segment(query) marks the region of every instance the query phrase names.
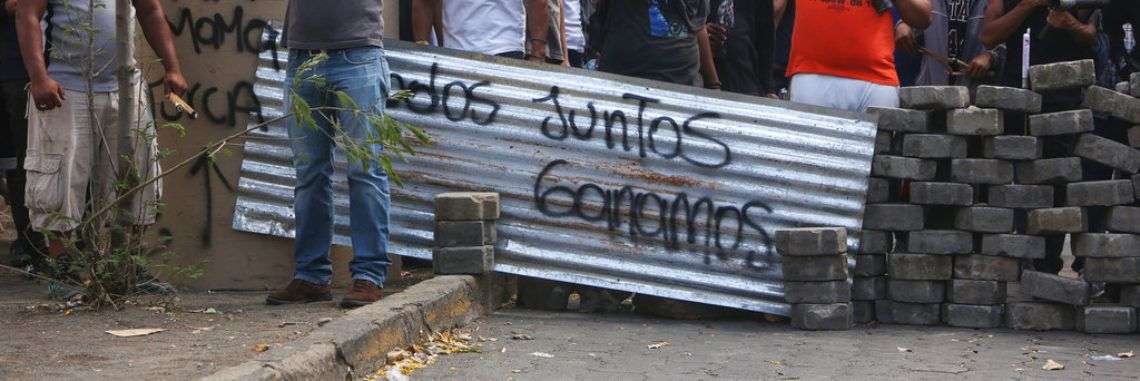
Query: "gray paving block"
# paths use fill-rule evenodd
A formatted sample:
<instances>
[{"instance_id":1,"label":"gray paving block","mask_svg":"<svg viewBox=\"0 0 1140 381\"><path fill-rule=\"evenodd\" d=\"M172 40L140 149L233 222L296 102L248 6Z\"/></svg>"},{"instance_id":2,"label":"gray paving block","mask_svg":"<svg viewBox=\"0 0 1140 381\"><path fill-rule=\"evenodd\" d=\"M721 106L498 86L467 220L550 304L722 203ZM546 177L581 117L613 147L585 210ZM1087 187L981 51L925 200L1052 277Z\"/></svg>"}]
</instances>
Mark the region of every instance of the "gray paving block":
<instances>
[{"instance_id":1,"label":"gray paving block","mask_svg":"<svg viewBox=\"0 0 1140 381\"><path fill-rule=\"evenodd\" d=\"M937 173L937 162L931 160L885 155L875 155L873 159L872 168L872 175L874 176L898 179L921 180L929 180L934 178Z\"/></svg>"},{"instance_id":2,"label":"gray paving block","mask_svg":"<svg viewBox=\"0 0 1140 381\"><path fill-rule=\"evenodd\" d=\"M1119 283L1130 284L1140 284L1140 257L1125 257L1121 258L1085 258L1085 267L1082 275L1086 281L1093 282Z\"/></svg>"},{"instance_id":3,"label":"gray paving block","mask_svg":"<svg viewBox=\"0 0 1140 381\"><path fill-rule=\"evenodd\" d=\"M500 202L498 193L480 192L452 192L439 194L434 197L435 213L435 220L440 221L497 220L500 216Z\"/></svg>"},{"instance_id":4,"label":"gray paving block","mask_svg":"<svg viewBox=\"0 0 1140 381\"><path fill-rule=\"evenodd\" d=\"M1032 302L1007 303L1007 314L1009 327L1016 330L1042 331L1061 330L1073 330L1075 326L1075 313L1073 306L1056 303Z\"/></svg>"},{"instance_id":5,"label":"gray paving block","mask_svg":"<svg viewBox=\"0 0 1140 381\"><path fill-rule=\"evenodd\" d=\"M878 130L914 133L919 133L928 131L932 121L933 113L929 111L900 109L900 108L869 107L866 112L879 117Z\"/></svg>"},{"instance_id":6,"label":"gray paving block","mask_svg":"<svg viewBox=\"0 0 1140 381\"><path fill-rule=\"evenodd\" d=\"M912 204L923 205L969 206L974 204L974 190L971 185L965 184L942 182L912 182L910 186L909 200Z\"/></svg>"},{"instance_id":7,"label":"gray paving block","mask_svg":"<svg viewBox=\"0 0 1140 381\"><path fill-rule=\"evenodd\" d=\"M1094 84L1096 80L1096 71L1093 59L1063 62L1041 65L1034 65L1030 67L1029 77L1031 89L1036 92L1043 92L1079 88L1085 88Z\"/></svg>"},{"instance_id":8,"label":"gray paving block","mask_svg":"<svg viewBox=\"0 0 1140 381\"><path fill-rule=\"evenodd\" d=\"M882 178L870 177L868 182L867 203L884 203L890 201L892 197L892 194L890 184L891 180Z\"/></svg>"},{"instance_id":9,"label":"gray paving block","mask_svg":"<svg viewBox=\"0 0 1140 381\"><path fill-rule=\"evenodd\" d=\"M915 86L900 88L900 104L902 108L913 109L928 109L941 110L965 108L970 104L970 95L968 87L952 86Z\"/></svg>"},{"instance_id":10,"label":"gray paving block","mask_svg":"<svg viewBox=\"0 0 1140 381\"><path fill-rule=\"evenodd\" d=\"M1119 233L1125 233L1140 234L1140 207L1116 206L1108 209L1106 216L1106 226L1109 231Z\"/></svg>"},{"instance_id":11,"label":"gray paving block","mask_svg":"<svg viewBox=\"0 0 1140 381\"><path fill-rule=\"evenodd\" d=\"M1077 257L1102 258L1140 257L1140 235L1130 234L1088 233L1074 234L1071 239L1072 254Z\"/></svg>"},{"instance_id":12,"label":"gray paving block","mask_svg":"<svg viewBox=\"0 0 1140 381\"><path fill-rule=\"evenodd\" d=\"M434 274L446 275L483 274L492 272L494 264L494 247L489 245L469 247L446 247L433 249L432 265Z\"/></svg>"},{"instance_id":13,"label":"gray paving block","mask_svg":"<svg viewBox=\"0 0 1140 381\"><path fill-rule=\"evenodd\" d=\"M1090 110L1085 110L1075 110L1042 114L1034 115L1030 116L1029 121L1030 128L1029 131L1031 136L1045 136L1068 135L1094 131L1093 114Z\"/></svg>"},{"instance_id":14,"label":"gray paving block","mask_svg":"<svg viewBox=\"0 0 1140 381\"><path fill-rule=\"evenodd\" d=\"M851 290L851 296L852 300L869 301L884 299L888 298L888 292L887 277L878 276L876 277L857 277L853 278Z\"/></svg>"},{"instance_id":15,"label":"gray paving block","mask_svg":"<svg viewBox=\"0 0 1140 381\"><path fill-rule=\"evenodd\" d=\"M861 233L860 250L860 254L886 254L893 250L894 244L893 233L889 232L872 230L863 230Z\"/></svg>"},{"instance_id":16,"label":"gray paving block","mask_svg":"<svg viewBox=\"0 0 1140 381\"><path fill-rule=\"evenodd\" d=\"M1043 143L1041 139L1032 136L1004 135L984 138L982 142L982 155L986 158L1018 161L1033 160L1041 158L1043 154Z\"/></svg>"},{"instance_id":17,"label":"gray paving block","mask_svg":"<svg viewBox=\"0 0 1140 381\"><path fill-rule=\"evenodd\" d=\"M1140 126L1134 126L1128 130L1127 134L1129 145L1134 148L1140 148Z\"/></svg>"},{"instance_id":18,"label":"gray paving block","mask_svg":"<svg viewBox=\"0 0 1140 381\"><path fill-rule=\"evenodd\" d=\"M1020 273L1020 263L1019 259L1014 258L974 254L975 255L962 255L954 257L953 272L953 277L957 279L982 280L1009 282L1017 281Z\"/></svg>"},{"instance_id":19,"label":"gray paving block","mask_svg":"<svg viewBox=\"0 0 1140 381\"><path fill-rule=\"evenodd\" d=\"M1121 81L1123 82L1117 82L1115 86L1116 91L1131 95L1130 88L1130 83L1126 81Z\"/></svg>"},{"instance_id":20,"label":"gray paving block","mask_svg":"<svg viewBox=\"0 0 1140 381\"><path fill-rule=\"evenodd\" d=\"M867 229L885 231L909 231L922 229L924 225L924 211L921 206L908 204L870 204L865 207L864 222L863 228Z\"/></svg>"},{"instance_id":21,"label":"gray paving block","mask_svg":"<svg viewBox=\"0 0 1140 381\"><path fill-rule=\"evenodd\" d=\"M1000 185L996 186L991 186L988 191L988 201L990 205L1000 207L1023 209L1048 208L1054 206L1054 189L1052 186L1040 185Z\"/></svg>"},{"instance_id":22,"label":"gray paving block","mask_svg":"<svg viewBox=\"0 0 1140 381\"><path fill-rule=\"evenodd\" d=\"M958 304L944 304L942 314L943 320L947 325L955 327L984 329L1001 327L1004 321L1004 305L980 305Z\"/></svg>"},{"instance_id":23,"label":"gray paving block","mask_svg":"<svg viewBox=\"0 0 1140 381\"><path fill-rule=\"evenodd\" d=\"M853 312L851 303L834 303L832 304L793 304L790 309L791 325L795 328L803 330L849 330L853 324Z\"/></svg>"},{"instance_id":24,"label":"gray paving block","mask_svg":"<svg viewBox=\"0 0 1140 381\"><path fill-rule=\"evenodd\" d=\"M780 229L776 231L775 238L777 252L783 256L832 256L845 254L847 250L847 233L845 228L839 227L814 227L806 228Z\"/></svg>"},{"instance_id":25,"label":"gray paving block","mask_svg":"<svg viewBox=\"0 0 1140 381\"><path fill-rule=\"evenodd\" d=\"M467 247L474 246L493 245L495 241L495 221L436 221L433 235L435 247Z\"/></svg>"},{"instance_id":26,"label":"gray paving block","mask_svg":"<svg viewBox=\"0 0 1140 381\"><path fill-rule=\"evenodd\" d=\"M959 136L940 134L908 134L903 137L901 155L907 157L930 159L957 158L965 158L968 154L968 144L966 138Z\"/></svg>"},{"instance_id":27,"label":"gray paving block","mask_svg":"<svg viewBox=\"0 0 1140 381\"><path fill-rule=\"evenodd\" d=\"M887 260L885 254L864 254L859 255L854 255L855 265L852 275L856 277L870 277L883 275L887 273Z\"/></svg>"},{"instance_id":28,"label":"gray paving block","mask_svg":"<svg viewBox=\"0 0 1140 381\"><path fill-rule=\"evenodd\" d=\"M874 149L874 154L891 154L895 153L894 140L892 132L889 131L879 130L876 134Z\"/></svg>"},{"instance_id":29,"label":"gray paving block","mask_svg":"<svg viewBox=\"0 0 1140 381\"><path fill-rule=\"evenodd\" d=\"M1048 208L1031 210L1027 213L1026 226L1026 233L1032 235L1060 235L1074 233L1080 233L1088 231L1088 217L1083 208L1077 207L1061 207L1057 208Z\"/></svg>"},{"instance_id":30,"label":"gray paving block","mask_svg":"<svg viewBox=\"0 0 1140 381\"><path fill-rule=\"evenodd\" d=\"M1007 296L1006 303L1031 302L1036 302L1039 300L1036 300L1026 292L1023 292L1019 282L1005 282L1007 286Z\"/></svg>"},{"instance_id":31,"label":"gray paving block","mask_svg":"<svg viewBox=\"0 0 1140 381\"><path fill-rule=\"evenodd\" d=\"M1092 134L1083 134L1078 137L1073 153L1077 156L1120 170L1130 173L1140 172L1140 153L1135 149L1124 144ZM1139 102L1140 99L1130 98Z\"/></svg>"},{"instance_id":32,"label":"gray paving block","mask_svg":"<svg viewBox=\"0 0 1140 381\"><path fill-rule=\"evenodd\" d=\"M1014 213L1013 209L983 206L975 206L957 209L955 216L955 228L961 230L979 233L1005 233L1012 232L1014 228Z\"/></svg>"},{"instance_id":33,"label":"gray paving block","mask_svg":"<svg viewBox=\"0 0 1140 381\"><path fill-rule=\"evenodd\" d=\"M787 303L806 303L821 304L849 302L852 297L852 285L846 280L838 281L814 282L784 282L784 288L785 298Z\"/></svg>"},{"instance_id":34,"label":"gray paving block","mask_svg":"<svg viewBox=\"0 0 1140 381\"><path fill-rule=\"evenodd\" d=\"M1140 308L1140 284L1134 284L1130 285L1120 285L1121 292L1120 295L1120 303L1123 305L1130 306L1136 308Z\"/></svg>"},{"instance_id":35,"label":"gray paving block","mask_svg":"<svg viewBox=\"0 0 1140 381\"><path fill-rule=\"evenodd\" d=\"M1023 259L1044 259L1046 252L1046 239L1043 237L1027 235L999 234L992 235L983 235L981 242L980 254Z\"/></svg>"},{"instance_id":36,"label":"gray paving block","mask_svg":"<svg viewBox=\"0 0 1140 381\"><path fill-rule=\"evenodd\" d=\"M899 280L893 279L889 281L889 289L888 293L892 301L910 303L941 303L945 300L946 286L946 281L921 281Z\"/></svg>"},{"instance_id":37,"label":"gray paving block","mask_svg":"<svg viewBox=\"0 0 1140 381\"><path fill-rule=\"evenodd\" d=\"M1106 206L1127 205L1135 202L1135 192L1132 181L1124 180L1104 180L1100 181L1093 181L1072 183L1066 184L1066 206Z\"/></svg>"},{"instance_id":38,"label":"gray paving block","mask_svg":"<svg viewBox=\"0 0 1140 381\"><path fill-rule=\"evenodd\" d=\"M851 301L853 312L852 316L854 324L862 324L869 323L876 320L875 317L875 301Z\"/></svg>"},{"instance_id":39,"label":"gray paving block","mask_svg":"<svg viewBox=\"0 0 1140 381\"><path fill-rule=\"evenodd\" d=\"M783 272L783 279L787 282L812 282L842 280L846 280L848 277L847 263L846 256L835 256L794 257L784 256L781 257L781 265Z\"/></svg>"},{"instance_id":40,"label":"gray paving block","mask_svg":"<svg viewBox=\"0 0 1140 381\"><path fill-rule=\"evenodd\" d=\"M1027 292L1033 298L1077 306L1083 306L1090 303L1090 285L1082 280L1034 271L1023 271L1020 282L1023 292Z\"/></svg>"},{"instance_id":41,"label":"gray paving block","mask_svg":"<svg viewBox=\"0 0 1140 381\"><path fill-rule=\"evenodd\" d=\"M1080 181L1083 179L1083 170L1081 159L1076 157L1069 157L1067 158L1055 158L1035 160L1027 162L1023 162L1015 164L1016 180L1018 184L1061 184Z\"/></svg>"},{"instance_id":42,"label":"gray paving block","mask_svg":"<svg viewBox=\"0 0 1140 381\"><path fill-rule=\"evenodd\" d=\"M1126 334L1135 332L1137 329L1137 309L1126 306L1100 305L1094 305L1078 309L1077 314L1077 329L1081 332L1093 334Z\"/></svg>"},{"instance_id":43,"label":"gray paving block","mask_svg":"<svg viewBox=\"0 0 1140 381\"><path fill-rule=\"evenodd\" d=\"M954 135L979 136L991 136L1003 134L1004 126L1002 112L996 109L985 109L971 106L964 109L951 110L947 112L947 132Z\"/></svg>"},{"instance_id":44,"label":"gray paving block","mask_svg":"<svg viewBox=\"0 0 1140 381\"><path fill-rule=\"evenodd\" d=\"M918 254L967 254L973 252L973 234L968 232L952 230L922 230L907 233L907 252Z\"/></svg>"},{"instance_id":45,"label":"gray paving block","mask_svg":"<svg viewBox=\"0 0 1140 381\"><path fill-rule=\"evenodd\" d=\"M893 324L893 318L892 314L893 306L893 302L889 300L877 300L874 302L875 314L876 320L881 323L889 324Z\"/></svg>"},{"instance_id":46,"label":"gray paving block","mask_svg":"<svg viewBox=\"0 0 1140 381\"><path fill-rule=\"evenodd\" d=\"M1029 114L1035 114L1040 112L1042 107L1042 96L1039 94L1030 90L1010 87L1002 87L983 85L976 88L974 104L979 107L990 108Z\"/></svg>"},{"instance_id":47,"label":"gray paving block","mask_svg":"<svg viewBox=\"0 0 1140 381\"><path fill-rule=\"evenodd\" d=\"M1140 124L1140 99L1105 88L1097 86L1089 86L1084 93L1084 100L1081 106L1100 113L1135 124Z\"/></svg>"},{"instance_id":48,"label":"gray paving block","mask_svg":"<svg viewBox=\"0 0 1140 381\"><path fill-rule=\"evenodd\" d=\"M947 300L952 303L961 304L984 305L992 305L1005 304L1007 297L1007 282L955 279L950 281L947 290Z\"/></svg>"},{"instance_id":49,"label":"gray paving block","mask_svg":"<svg viewBox=\"0 0 1140 381\"><path fill-rule=\"evenodd\" d=\"M893 324L911 325L932 326L941 324L941 303L924 304L920 303L910 303L896 302L892 301L889 306L891 318Z\"/></svg>"},{"instance_id":50,"label":"gray paving block","mask_svg":"<svg viewBox=\"0 0 1140 381\"><path fill-rule=\"evenodd\" d=\"M1014 177L1014 166L1010 161L991 159L953 159L951 162L951 179L955 182L971 184L1008 184L1013 183Z\"/></svg>"},{"instance_id":51,"label":"gray paving block","mask_svg":"<svg viewBox=\"0 0 1140 381\"><path fill-rule=\"evenodd\" d=\"M950 280L953 275L953 256L939 255L898 253L888 254L888 272L891 279L898 280Z\"/></svg>"}]
</instances>

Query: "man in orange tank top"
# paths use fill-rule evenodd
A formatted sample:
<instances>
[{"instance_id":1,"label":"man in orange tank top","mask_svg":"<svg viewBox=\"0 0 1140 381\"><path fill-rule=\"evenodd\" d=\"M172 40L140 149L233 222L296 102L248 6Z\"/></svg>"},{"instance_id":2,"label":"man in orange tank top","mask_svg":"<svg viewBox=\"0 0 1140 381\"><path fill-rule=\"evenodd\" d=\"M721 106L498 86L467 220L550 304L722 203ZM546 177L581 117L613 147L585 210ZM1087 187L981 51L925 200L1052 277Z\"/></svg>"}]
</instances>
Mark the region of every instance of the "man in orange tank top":
<instances>
[{"instance_id":1,"label":"man in orange tank top","mask_svg":"<svg viewBox=\"0 0 1140 381\"><path fill-rule=\"evenodd\" d=\"M787 76L791 78L791 101L862 112L868 107L898 107L898 81L894 60L894 25L890 10L883 6L884 0L798 0ZM931 0L893 0L903 22L918 29L926 28L931 22Z\"/></svg>"}]
</instances>

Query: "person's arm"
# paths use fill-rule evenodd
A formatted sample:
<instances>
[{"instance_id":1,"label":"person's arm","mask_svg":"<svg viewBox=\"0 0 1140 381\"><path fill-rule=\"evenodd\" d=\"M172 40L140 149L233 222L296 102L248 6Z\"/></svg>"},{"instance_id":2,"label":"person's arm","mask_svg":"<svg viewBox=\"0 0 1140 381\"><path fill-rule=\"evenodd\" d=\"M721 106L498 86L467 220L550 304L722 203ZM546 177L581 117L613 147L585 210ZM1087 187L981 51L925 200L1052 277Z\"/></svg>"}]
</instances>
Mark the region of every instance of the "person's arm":
<instances>
[{"instance_id":1,"label":"person's arm","mask_svg":"<svg viewBox=\"0 0 1140 381\"><path fill-rule=\"evenodd\" d=\"M1089 17L1087 22L1082 22L1070 12L1066 11L1051 10L1047 18L1049 26L1072 33L1078 42L1086 46L1093 46L1096 41L1097 26L1095 14Z\"/></svg>"},{"instance_id":2,"label":"person's arm","mask_svg":"<svg viewBox=\"0 0 1140 381\"><path fill-rule=\"evenodd\" d=\"M179 95L183 94L188 90L188 85L182 73L179 60L174 46L172 33L163 9L158 0L133 0L136 11L136 16L142 28L143 33L148 43L160 58L165 71L164 82L167 92Z\"/></svg>"},{"instance_id":3,"label":"person's arm","mask_svg":"<svg viewBox=\"0 0 1140 381\"><path fill-rule=\"evenodd\" d=\"M413 38L416 43L430 44L431 38L431 34L436 25L436 14L442 14L440 7L440 0L413 0L411 9L412 17L412 30ZM438 44L442 47L442 39L439 33L436 34Z\"/></svg>"},{"instance_id":4,"label":"person's arm","mask_svg":"<svg viewBox=\"0 0 1140 381\"><path fill-rule=\"evenodd\" d=\"M913 28L918 29L926 29L932 22L932 6L929 0L896 0L895 4L902 21Z\"/></svg>"},{"instance_id":5,"label":"person's arm","mask_svg":"<svg viewBox=\"0 0 1140 381\"><path fill-rule=\"evenodd\" d=\"M787 7L787 2L790 0L772 0L773 8L773 21L774 29L778 28L780 22L783 18Z\"/></svg>"},{"instance_id":6,"label":"person's arm","mask_svg":"<svg viewBox=\"0 0 1140 381\"><path fill-rule=\"evenodd\" d=\"M527 43L530 48L530 53L526 59L539 62L545 62L545 58L547 49L547 34L549 30L550 24L548 7L550 3L546 0L526 0L526 25Z\"/></svg>"},{"instance_id":7,"label":"person's arm","mask_svg":"<svg viewBox=\"0 0 1140 381\"><path fill-rule=\"evenodd\" d=\"M720 89L721 85L715 64L714 56L712 51L707 28L702 27L697 33L697 38L700 54L700 71L703 78L705 87L711 89Z\"/></svg>"},{"instance_id":8,"label":"person's arm","mask_svg":"<svg viewBox=\"0 0 1140 381\"><path fill-rule=\"evenodd\" d=\"M42 111L50 110L61 106L65 96L64 90L60 84L48 76L44 56L43 34L40 21L46 10L47 0L20 0L17 6L16 21L18 40L23 61L30 80L30 91L36 108Z\"/></svg>"},{"instance_id":9,"label":"person's arm","mask_svg":"<svg viewBox=\"0 0 1140 381\"><path fill-rule=\"evenodd\" d=\"M985 14L985 18L980 36L980 40L987 49L991 49L1002 43L1012 36L1022 25L1026 19L1030 15L1038 8L1047 5L1046 0L1023 0L1012 9L1007 12L1004 8L1003 0L991 0Z\"/></svg>"},{"instance_id":10,"label":"person's arm","mask_svg":"<svg viewBox=\"0 0 1140 381\"><path fill-rule=\"evenodd\" d=\"M565 0L559 0L559 13L558 11L559 18L558 22L560 34L559 34L561 42L562 56L563 57L562 66L566 67L570 66L569 50L567 44L567 36L565 22L566 17L565 12L566 8L564 4ZM569 0L572 1L579 1L577 0Z\"/></svg>"}]
</instances>

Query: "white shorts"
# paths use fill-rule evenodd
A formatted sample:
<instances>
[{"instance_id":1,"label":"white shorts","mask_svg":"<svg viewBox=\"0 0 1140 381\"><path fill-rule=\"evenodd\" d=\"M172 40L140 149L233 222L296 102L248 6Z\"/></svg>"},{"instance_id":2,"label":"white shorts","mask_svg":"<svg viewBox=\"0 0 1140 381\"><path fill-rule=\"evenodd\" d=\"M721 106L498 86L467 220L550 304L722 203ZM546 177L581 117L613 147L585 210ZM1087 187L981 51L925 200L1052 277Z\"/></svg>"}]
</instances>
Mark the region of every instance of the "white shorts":
<instances>
[{"instance_id":1,"label":"white shorts","mask_svg":"<svg viewBox=\"0 0 1140 381\"><path fill-rule=\"evenodd\" d=\"M860 80L826 75L802 73L793 76L790 85L791 102L795 102L859 112L865 112L868 107L890 107L894 108L899 106L899 87L882 85Z\"/></svg>"}]
</instances>

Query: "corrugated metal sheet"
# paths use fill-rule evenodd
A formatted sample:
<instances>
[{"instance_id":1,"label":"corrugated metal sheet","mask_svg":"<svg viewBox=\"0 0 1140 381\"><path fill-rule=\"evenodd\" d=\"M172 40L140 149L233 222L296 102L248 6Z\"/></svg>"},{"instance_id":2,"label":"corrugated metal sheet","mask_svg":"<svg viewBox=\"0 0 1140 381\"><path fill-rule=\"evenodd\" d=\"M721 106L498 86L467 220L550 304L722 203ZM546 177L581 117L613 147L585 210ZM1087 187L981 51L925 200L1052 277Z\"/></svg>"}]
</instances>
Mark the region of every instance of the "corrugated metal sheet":
<instances>
[{"instance_id":1,"label":"corrugated metal sheet","mask_svg":"<svg viewBox=\"0 0 1140 381\"><path fill-rule=\"evenodd\" d=\"M468 190L501 192L502 200L497 271L786 315L779 263L767 239L776 229L795 226L842 226L857 231L861 226L876 127L866 116L694 88L425 47L391 41L386 48L396 87L434 89L437 98L422 90L409 103L388 108L393 118L425 128L438 142L397 167L407 184L393 189L392 252L419 258L431 258L433 215L431 197L440 192ZM246 143L234 229L286 237L293 237L292 188L294 177L283 124L279 122ZM282 114L283 72L275 71L268 52L257 74L256 91L268 119ZM341 173L336 176L336 243L349 246L346 181ZM619 122L607 133L605 120L622 112L629 124L628 140L623 141ZM687 219L684 203L673 203L683 194L697 212ZM541 99L551 94L552 86L559 87L558 105ZM575 125L563 132L559 108ZM589 136L591 106L598 118ZM640 110L638 97L654 98Z\"/></svg>"}]
</instances>

